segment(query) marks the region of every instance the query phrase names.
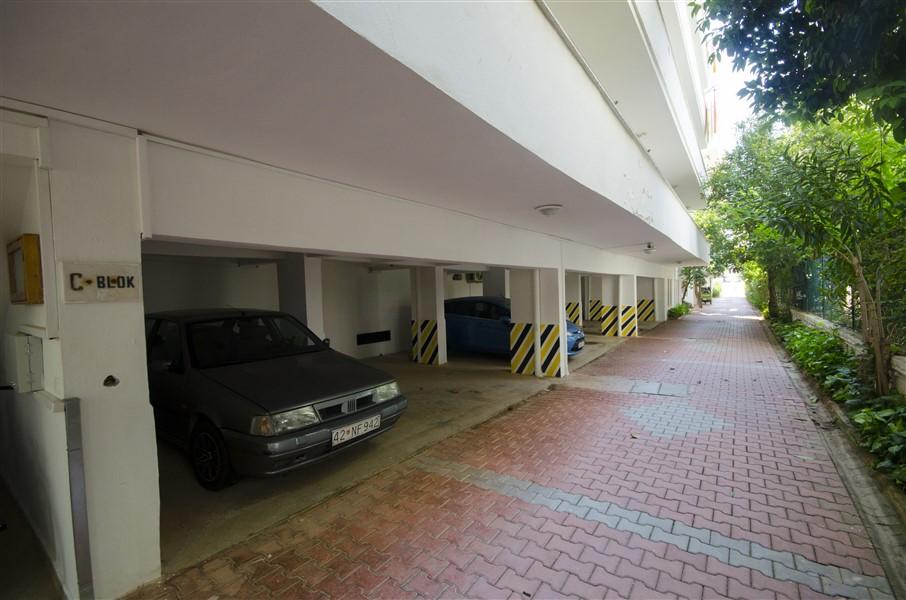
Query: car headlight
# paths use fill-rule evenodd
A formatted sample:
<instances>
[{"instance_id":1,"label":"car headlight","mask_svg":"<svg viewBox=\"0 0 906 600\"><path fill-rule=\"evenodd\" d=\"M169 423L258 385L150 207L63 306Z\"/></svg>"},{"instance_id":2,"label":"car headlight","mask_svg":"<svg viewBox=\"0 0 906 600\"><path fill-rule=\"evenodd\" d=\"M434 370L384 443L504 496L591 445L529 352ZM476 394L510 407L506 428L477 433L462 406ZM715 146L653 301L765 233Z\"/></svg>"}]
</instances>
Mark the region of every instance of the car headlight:
<instances>
[{"instance_id":1,"label":"car headlight","mask_svg":"<svg viewBox=\"0 0 906 600\"><path fill-rule=\"evenodd\" d=\"M252 419L251 430L251 435L274 436L302 428L320 421L313 407L308 406L276 414L272 416L257 416Z\"/></svg>"},{"instance_id":2,"label":"car headlight","mask_svg":"<svg viewBox=\"0 0 906 600\"><path fill-rule=\"evenodd\" d=\"M373 401L376 403L384 402L395 398L401 394L400 388L397 382L393 382L391 383L382 385L375 389L373 396Z\"/></svg>"}]
</instances>

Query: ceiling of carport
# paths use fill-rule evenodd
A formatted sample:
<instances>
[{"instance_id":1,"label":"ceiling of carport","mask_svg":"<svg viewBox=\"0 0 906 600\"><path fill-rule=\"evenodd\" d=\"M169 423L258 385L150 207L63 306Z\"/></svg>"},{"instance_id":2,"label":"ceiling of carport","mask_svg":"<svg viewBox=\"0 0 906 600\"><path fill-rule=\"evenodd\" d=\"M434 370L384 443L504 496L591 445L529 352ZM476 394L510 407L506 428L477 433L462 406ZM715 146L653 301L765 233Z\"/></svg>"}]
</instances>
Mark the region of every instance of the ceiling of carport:
<instances>
[{"instance_id":1,"label":"ceiling of carport","mask_svg":"<svg viewBox=\"0 0 906 600\"><path fill-rule=\"evenodd\" d=\"M0 7L0 93L7 97L73 112L281 167L599 247L629 254L649 240L658 247L658 253L644 258L665 263L695 258L643 221L551 167L311 3L139 3L4 2ZM542 217L532 207L552 202L565 204L556 217Z\"/></svg>"}]
</instances>

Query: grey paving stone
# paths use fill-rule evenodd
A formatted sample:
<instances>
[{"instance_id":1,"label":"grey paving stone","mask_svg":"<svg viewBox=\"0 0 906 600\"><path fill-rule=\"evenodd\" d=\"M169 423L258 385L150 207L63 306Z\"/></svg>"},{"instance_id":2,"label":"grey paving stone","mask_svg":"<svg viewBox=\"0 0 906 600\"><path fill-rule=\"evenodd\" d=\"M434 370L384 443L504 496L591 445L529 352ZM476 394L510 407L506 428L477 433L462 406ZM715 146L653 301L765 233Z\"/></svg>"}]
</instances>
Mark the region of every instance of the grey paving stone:
<instances>
[{"instance_id":1,"label":"grey paving stone","mask_svg":"<svg viewBox=\"0 0 906 600\"><path fill-rule=\"evenodd\" d=\"M602 512L606 512L612 504L609 502L603 502L592 499L586 496L582 496L578 503L581 506L586 506L592 509Z\"/></svg>"},{"instance_id":2,"label":"grey paving stone","mask_svg":"<svg viewBox=\"0 0 906 600\"><path fill-rule=\"evenodd\" d=\"M679 535L685 535L705 543L710 543L711 530L689 526L680 521L675 521L673 526L672 533Z\"/></svg>"},{"instance_id":3,"label":"grey paving stone","mask_svg":"<svg viewBox=\"0 0 906 600\"><path fill-rule=\"evenodd\" d=\"M690 538L689 552L705 554L723 562L728 564L729 558L729 548L714 546L708 543L705 543L695 538Z\"/></svg>"},{"instance_id":4,"label":"grey paving stone","mask_svg":"<svg viewBox=\"0 0 906 600\"><path fill-rule=\"evenodd\" d=\"M792 581L803 584L818 592L823 590L820 579L816 574L806 573L793 569L787 567L781 563L774 563L774 578L783 581Z\"/></svg>"},{"instance_id":5,"label":"grey paving stone","mask_svg":"<svg viewBox=\"0 0 906 600\"><path fill-rule=\"evenodd\" d=\"M873 588L870 588L870 592L872 600L897 600L892 594L885 593Z\"/></svg>"},{"instance_id":6,"label":"grey paving stone","mask_svg":"<svg viewBox=\"0 0 906 600\"><path fill-rule=\"evenodd\" d=\"M670 519L666 519L653 516L647 513L641 512L637 521L639 524L650 525L662 529L666 532L671 532L674 524L674 521Z\"/></svg>"},{"instance_id":7,"label":"grey paving stone","mask_svg":"<svg viewBox=\"0 0 906 600\"><path fill-rule=\"evenodd\" d=\"M549 508L550 510L557 511L562 501L554 499L538 494L536 494L534 500L530 501L532 504L536 504L545 506Z\"/></svg>"},{"instance_id":8,"label":"grey paving stone","mask_svg":"<svg viewBox=\"0 0 906 600\"><path fill-rule=\"evenodd\" d=\"M774 577L774 564L771 560L754 558L747 554L743 554L735 549L730 549L729 554L729 565L746 567L760 572L768 577Z\"/></svg>"},{"instance_id":9,"label":"grey paving stone","mask_svg":"<svg viewBox=\"0 0 906 600\"><path fill-rule=\"evenodd\" d=\"M607 514L614 515L635 523L641 515L640 511L629 510L613 504L606 510Z\"/></svg>"},{"instance_id":10,"label":"grey paving stone","mask_svg":"<svg viewBox=\"0 0 906 600\"><path fill-rule=\"evenodd\" d=\"M796 568L793 554L789 552L781 552L767 548L756 543L751 543L751 555L755 558L763 558L783 564L790 568Z\"/></svg>"},{"instance_id":11,"label":"grey paving stone","mask_svg":"<svg viewBox=\"0 0 906 600\"><path fill-rule=\"evenodd\" d=\"M794 559L795 561L795 568L801 571L810 572L837 582L843 582L841 569L835 566L821 564L810 560L800 555L796 555Z\"/></svg>"},{"instance_id":12,"label":"grey paving stone","mask_svg":"<svg viewBox=\"0 0 906 600\"><path fill-rule=\"evenodd\" d=\"M687 536L673 534L658 527L654 527L650 540L655 541L662 541L678 547L685 551L689 548L690 538Z\"/></svg>"},{"instance_id":13,"label":"grey paving stone","mask_svg":"<svg viewBox=\"0 0 906 600\"><path fill-rule=\"evenodd\" d=\"M587 514L591 509L588 507L578 505L564 500L562 501L558 510L562 512L566 512L571 513L581 518L585 518Z\"/></svg>"},{"instance_id":14,"label":"grey paving stone","mask_svg":"<svg viewBox=\"0 0 906 600\"><path fill-rule=\"evenodd\" d=\"M717 532L712 532L710 542L712 545L721 546L736 550L740 553L746 555L750 555L750 542L727 537Z\"/></svg>"},{"instance_id":15,"label":"grey paving stone","mask_svg":"<svg viewBox=\"0 0 906 600\"><path fill-rule=\"evenodd\" d=\"M678 384L662 383L658 392L659 395L682 397L688 396L688 386L684 384Z\"/></svg>"},{"instance_id":16,"label":"grey paving stone","mask_svg":"<svg viewBox=\"0 0 906 600\"><path fill-rule=\"evenodd\" d=\"M656 382L639 382L634 384L631 390L631 393L642 394L657 394L660 388L660 384Z\"/></svg>"},{"instance_id":17,"label":"grey paving stone","mask_svg":"<svg viewBox=\"0 0 906 600\"><path fill-rule=\"evenodd\" d=\"M585 518L588 520L600 522L612 528L616 529L620 519L618 516L606 514L591 508Z\"/></svg>"},{"instance_id":18,"label":"grey paving stone","mask_svg":"<svg viewBox=\"0 0 906 600\"><path fill-rule=\"evenodd\" d=\"M871 593L869 588L858 586L850 586L823 576L820 579L823 587L823 593L832 596L839 596L861 600L871 600Z\"/></svg>"},{"instance_id":19,"label":"grey paving stone","mask_svg":"<svg viewBox=\"0 0 906 600\"><path fill-rule=\"evenodd\" d=\"M581 495L569 493L557 490L553 490L551 494L552 498L558 499L571 504L576 505L579 503L582 497Z\"/></svg>"},{"instance_id":20,"label":"grey paving stone","mask_svg":"<svg viewBox=\"0 0 906 600\"><path fill-rule=\"evenodd\" d=\"M846 569L841 568L840 571L843 577L843 583L849 585L854 585L874 588L885 593L889 593L892 591L886 578L882 576L870 576L858 574Z\"/></svg>"},{"instance_id":21,"label":"grey paving stone","mask_svg":"<svg viewBox=\"0 0 906 600\"><path fill-rule=\"evenodd\" d=\"M640 525L634 522L621 517L615 529L636 533L642 537L648 539L650 539L653 530L652 526L646 525Z\"/></svg>"},{"instance_id":22,"label":"grey paving stone","mask_svg":"<svg viewBox=\"0 0 906 600\"><path fill-rule=\"evenodd\" d=\"M526 490L540 495L545 497L552 498L554 491L553 489L538 485L533 483Z\"/></svg>"}]
</instances>

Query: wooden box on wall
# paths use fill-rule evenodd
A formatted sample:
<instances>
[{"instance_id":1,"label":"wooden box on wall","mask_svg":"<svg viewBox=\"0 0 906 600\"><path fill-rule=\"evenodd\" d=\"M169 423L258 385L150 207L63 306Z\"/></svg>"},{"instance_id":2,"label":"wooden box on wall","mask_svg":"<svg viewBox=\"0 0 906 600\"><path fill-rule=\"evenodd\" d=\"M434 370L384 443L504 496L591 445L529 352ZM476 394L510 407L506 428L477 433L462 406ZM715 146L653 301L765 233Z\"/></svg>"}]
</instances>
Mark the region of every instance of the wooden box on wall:
<instances>
[{"instance_id":1,"label":"wooden box on wall","mask_svg":"<svg viewBox=\"0 0 906 600\"><path fill-rule=\"evenodd\" d=\"M7 254L9 277L10 301L15 304L43 304L43 289L39 238L38 234L24 234L7 245Z\"/></svg>"}]
</instances>

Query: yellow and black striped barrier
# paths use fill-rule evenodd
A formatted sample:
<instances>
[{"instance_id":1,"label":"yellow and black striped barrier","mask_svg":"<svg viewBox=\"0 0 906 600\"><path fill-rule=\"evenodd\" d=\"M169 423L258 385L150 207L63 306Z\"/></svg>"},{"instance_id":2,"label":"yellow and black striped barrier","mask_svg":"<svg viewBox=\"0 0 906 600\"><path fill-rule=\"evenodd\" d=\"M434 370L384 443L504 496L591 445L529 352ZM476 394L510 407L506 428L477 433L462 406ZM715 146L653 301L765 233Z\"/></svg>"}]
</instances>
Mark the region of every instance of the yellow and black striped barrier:
<instances>
[{"instance_id":1,"label":"yellow and black striped barrier","mask_svg":"<svg viewBox=\"0 0 906 600\"><path fill-rule=\"evenodd\" d=\"M601 333L603 336L614 337L618 336L618 307L614 305L604 305L602 313L601 324Z\"/></svg>"},{"instance_id":2,"label":"yellow and black striped barrier","mask_svg":"<svg viewBox=\"0 0 906 600\"><path fill-rule=\"evenodd\" d=\"M638 300L638 315L640 321L655 321L655 303L654 299L642 298Z\"/></svg>"},{"instance_id":3,"label":"yellow and black striped barrier","mask_svg":"<svg viewBox=\"0 0 906 600\"><path fill-rule=\"evenodd\" d=\"M416 320L410 320L410 336L411 340L410 353L410 360L414 362L418 362L419 329Z\"/></svg>"},{"instance_id":4,"label":"yellow and black striped barrier","mask_svg":"<svg viewBox=\"0 0 906 600\"><path fill-rule=\"evenodd\" d=\"M560 377L560 324L542 324L540 344L541 370L543 377Z\"/></svg>"},{"instance_id":5,"label":"yellow and black striped barrier","mask_svg":"<svg viewBox=\"0 0 906 600\"><path fill-rule=\"evenodd\" d=\"M636 315L636 307L632 305L621 305L620 330L620 337L630 337L638 335Z\"/></svg>"},{"instance_id":6,"label":"yellow and black striped barrier","mask_svg":"<svg viewBox=\"0 0 906 600\"><path fill-rule=\"evenodd\" d=\"M438 363L438 338L437 321L428 319L430 320L422 320L419 327L419 344L420 348L419 359L420 363L432 365Z\"/></svg>"},{"instance_id":7,"label":"yellow and black striped barrier","mask_svg":"<svg viewBox=\"0 0 906 600\"><path fill-rule=\"evenodd\" d=\"M578 323L580 316L580 302L566 302L566 318L574 323Z\"/></svg>"},{"instance_id":8,"label":"yellow and black striped barrier","mask_svg":"<svg viewBox=\"0 0 906 600\"><path fill-rule=\"evenodd\" d=\"M601 320L603 306L602 300L599 299L595 300L589 300L589 320L595 321L596 320Z\"/></svg>"},{"instance_id":9,"label":"yellow and black striped barrier","mask_svg":"<svg viewBox=\"0 0 906 600\"><path fill-rule=\"evenodd\" d=\"M511 372L515 374L528 375L534 374L535 362L534 332L532 323L513 323L510 332L510 346Z\"/></svg>"}]
</instances>

